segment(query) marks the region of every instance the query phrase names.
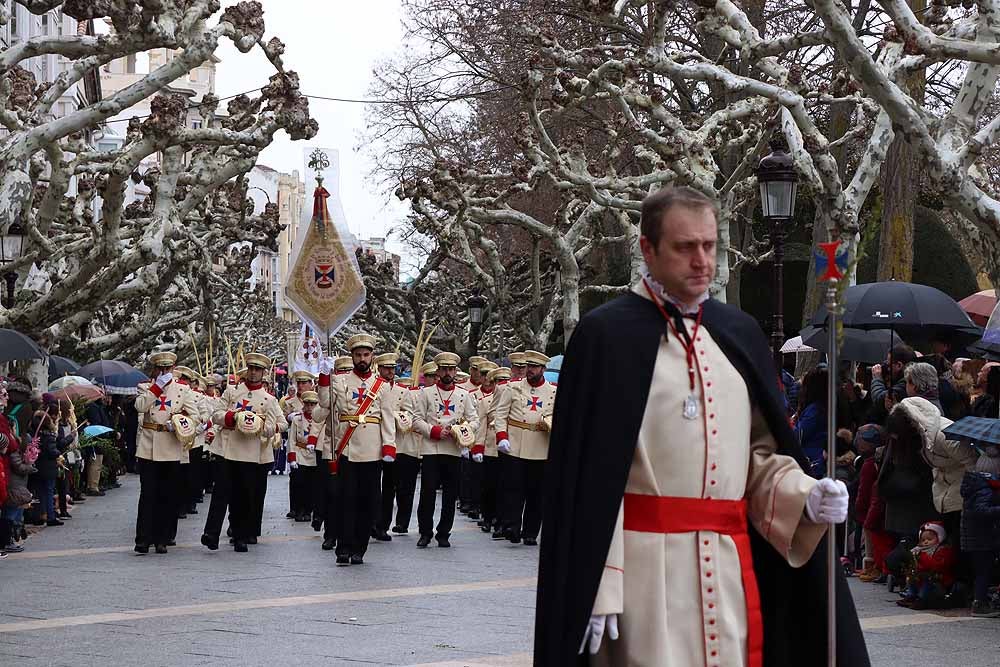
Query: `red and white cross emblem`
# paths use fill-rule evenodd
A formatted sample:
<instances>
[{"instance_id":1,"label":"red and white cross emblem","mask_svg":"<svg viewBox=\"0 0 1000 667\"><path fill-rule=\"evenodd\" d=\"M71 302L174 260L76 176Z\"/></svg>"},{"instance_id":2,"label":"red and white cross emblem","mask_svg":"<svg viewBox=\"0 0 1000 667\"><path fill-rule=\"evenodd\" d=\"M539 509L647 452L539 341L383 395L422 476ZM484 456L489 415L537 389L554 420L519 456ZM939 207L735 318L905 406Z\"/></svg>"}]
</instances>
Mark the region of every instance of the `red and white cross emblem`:
<instances>
[{"instance_id":1,"label":"red and white cross emblem","mask_svg":"<svg viewBox=\"0 0 1000 667\"><path fill-rule=\"evenodd\" d=\"M366 388L364 384L359 386L357 391L353 392L352 398L356 400L357 405L360 406L363 404L366 392Z\"/></svg>"},{"instance_id":2,"label":"red and white cross emblem","mask_svg":"<svg viewBox=\"0 0 1000 667\"><path fill-rule=\"evenodd\" d=\"M443 403L439 404L439 411L441 411L443 416L451 416L451 410L455 407L451 404L450 399L443 399Z\"/></svg>"},{"instance_id":3,"label":"red and white cross emblem","mask_svg":"<svg viewBox=\"0 0 1000 667\"><path fill-rule=\"evenodd\" d=\"M235 407L237 411L243 411L254 412L253 407L248 399L243 399L240 404Z\"/></svg>"},{"instance_id":4,"label":"red and white cross emblem","mask_svg":"<svg viewBox=\"0 0 1000 667\"><path fill-rule=\"evenodd\" d=\"M167 411L167 407L171 406L172 402L164 395L160 395L157 400L157 403L159 411Z\"/></svg>"},{"instance_id":5,"label":"red and white cross emblem","mask_svg":"<svg viewBox=\"0 0 1000 667\"><path fill-rule=\"evenodd\" d=\"M540 398L535 396L531 396L528 401L527 406L530 407L530 411L536 411L544 405Z\"/></svg>"}]
</instances>

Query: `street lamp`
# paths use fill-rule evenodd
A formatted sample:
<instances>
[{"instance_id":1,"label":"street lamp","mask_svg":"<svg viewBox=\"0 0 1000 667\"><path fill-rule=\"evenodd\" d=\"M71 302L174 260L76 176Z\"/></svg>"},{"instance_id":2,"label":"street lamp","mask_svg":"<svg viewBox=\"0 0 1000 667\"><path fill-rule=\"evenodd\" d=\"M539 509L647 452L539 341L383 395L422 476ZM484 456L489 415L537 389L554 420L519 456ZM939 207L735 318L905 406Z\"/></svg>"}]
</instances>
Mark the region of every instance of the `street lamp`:
<instances>
[{"instance_id":1,"label":"street lamp","mask_svg":"<svg viewBox=\"0 0 1000 667\"><path fill-rule=\"evenodd\" d=\"M18 222L14 222L9 225L6 234L0 234L0 265L5 266L14 262L21 257L24 238L24 229ZM14 292L16 284L17 273L13 271L6 271L3 275L6 285L6 294L3 300L4 307L10 309L14 304Z\"/></svg>"},{"instance_id":2,"label":"street lamp","mask_svg":"<svg viewBox=\"0 0 1000 667\"><path fill-rule=\"evenodd\" d=\"M470 324L470 356L478 354L478 344L483 320L484 310L488 303L485 298L477 294L473 294L467 301L468 316Z\"/></svg>"},{"instance_id":3,"label":"street lamp","mask_svg":"<svg viewBox=\"0 0 1000 667\"><path fill-rule=\"evenodd\" d=\"M782 355L780 351L784 341L783 302L783 269L785 230L786 225L791 222L794 214L798 175L795 169L793 158L786 152L782 143L774 139L771 143L771 153L761 160L756 172L759 185L763 219L769 228L773 246L773 279L774 310L771 336L774 359L780 373L782 365Z\"/></svg>"}]
</instances>

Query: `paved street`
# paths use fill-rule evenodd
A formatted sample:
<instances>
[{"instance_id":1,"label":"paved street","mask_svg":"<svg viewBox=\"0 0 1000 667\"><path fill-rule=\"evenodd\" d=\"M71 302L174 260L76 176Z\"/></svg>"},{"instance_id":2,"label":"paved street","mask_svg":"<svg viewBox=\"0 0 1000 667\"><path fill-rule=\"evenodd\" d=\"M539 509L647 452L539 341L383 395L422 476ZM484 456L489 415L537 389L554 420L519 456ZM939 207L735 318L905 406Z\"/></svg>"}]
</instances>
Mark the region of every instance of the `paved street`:
<instances>
[{"instance_id":1,"label":"paved street","mask_svg":"<svg viewBox=\"0 0 1000 667\"><path fill-rule=\"evenodd\" d=\"M0 563L0 664L25 666L191 665L332 665L513 666L530 664L536 550L487 540L469 520L459 518L452 549L415 550L416 534L370 546L365 565L338 569L309 526L286 521L287 477L270 477L263 541L248 554L237 554L224 547L212 553L197 544L206 510L181 522L177 546L167 556L137 556L131 552L137 477L126 476L122 488L78 506L66 527L47 528L30 539L27 551ZM876 666L920 664L978 666L996 665L1000 621L915 613L895 607L884 587L860 586L852 580Z\"/></svg>"}]
</instances>

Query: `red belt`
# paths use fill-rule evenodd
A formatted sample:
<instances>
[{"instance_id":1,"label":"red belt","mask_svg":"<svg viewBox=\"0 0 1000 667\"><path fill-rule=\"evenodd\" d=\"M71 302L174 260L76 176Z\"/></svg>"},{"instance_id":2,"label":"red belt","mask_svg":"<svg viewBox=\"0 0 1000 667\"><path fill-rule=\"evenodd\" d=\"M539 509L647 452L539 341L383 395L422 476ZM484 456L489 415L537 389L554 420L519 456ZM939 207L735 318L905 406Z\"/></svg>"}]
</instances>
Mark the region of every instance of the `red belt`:
<instances>
[{"instance_id":1,"label":"red belt","mask_svg":"<svg viewBox=\"0 0 1000 667\"><path fill-rule=\"evenodd\" d=\"M747 527L747 504L745 500L722 500L657 496L626 493L624 497L624 530L652 533L686 533L704 531L727 535L731 537L737 549L746 601L748 633L747 643L749 667L758 667L762 666L763 644L763 629L759 594L753 568L751 547Z\"/></svg>"}]
</instances>

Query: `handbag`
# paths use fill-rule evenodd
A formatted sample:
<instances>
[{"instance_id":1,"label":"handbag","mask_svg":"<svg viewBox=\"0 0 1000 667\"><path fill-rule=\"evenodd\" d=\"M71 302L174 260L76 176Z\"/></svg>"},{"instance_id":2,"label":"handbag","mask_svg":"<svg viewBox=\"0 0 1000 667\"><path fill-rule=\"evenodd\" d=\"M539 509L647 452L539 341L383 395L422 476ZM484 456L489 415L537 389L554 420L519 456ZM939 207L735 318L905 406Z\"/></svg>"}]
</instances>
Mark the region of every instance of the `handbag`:
<instances>
[{"instance_id":1,"label":"handbag","mask_svg":"<svg viewBox=\"0 0 1000 667\"><path fill-rule=\"evenodd\" d=\"M8 492L4 507L16 509L28 505L32 502L33 497L31 493L26 487L20 486L8 487Z\"/></svg>"}]
</instances>

